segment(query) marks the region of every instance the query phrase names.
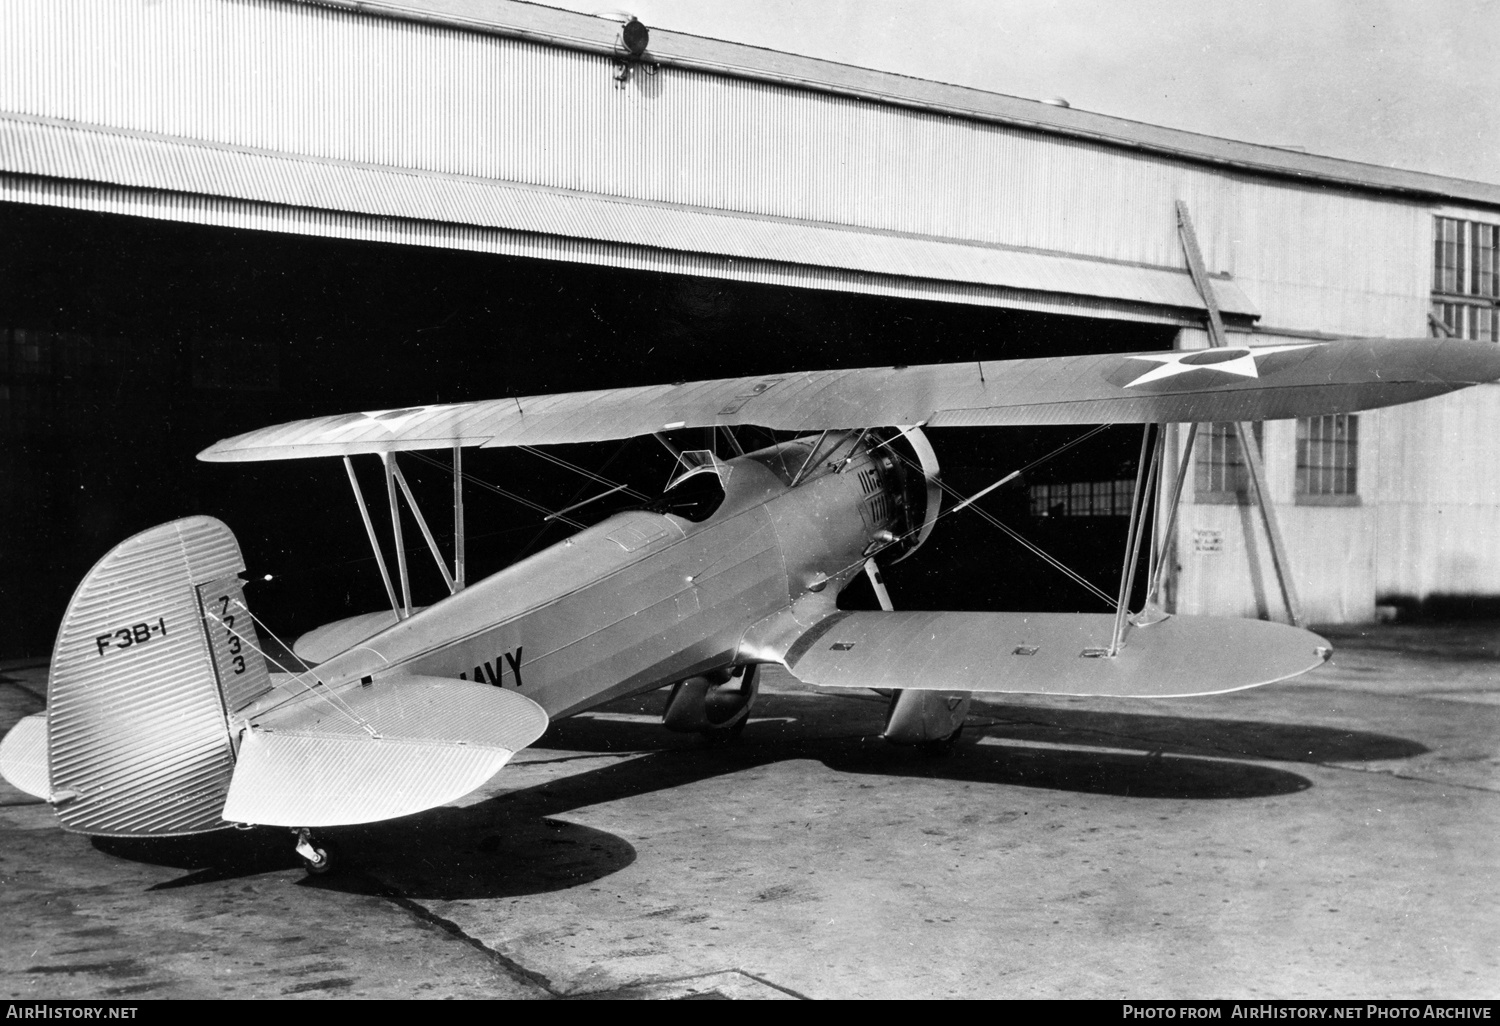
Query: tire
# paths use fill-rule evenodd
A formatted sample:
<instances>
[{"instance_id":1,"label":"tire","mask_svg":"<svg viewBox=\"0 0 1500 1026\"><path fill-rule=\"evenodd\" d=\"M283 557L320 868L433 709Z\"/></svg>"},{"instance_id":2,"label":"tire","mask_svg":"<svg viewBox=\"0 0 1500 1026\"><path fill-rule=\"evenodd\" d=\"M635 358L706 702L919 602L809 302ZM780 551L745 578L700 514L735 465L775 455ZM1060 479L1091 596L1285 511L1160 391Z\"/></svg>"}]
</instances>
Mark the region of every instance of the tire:
<instances>
[{"instance_id":1,"label":"tire","mask_svg":"<svg viewBox=\"0 0 1500 1026\"><path fill-rule=\"evenodd\" d=\"M303 856L302 860L305 870L309 875L320 876L329 873L333 867L333 860L326 847L316 847L315 850L319 857L319 861L311 861Z\"/></svg>"}]
</instances>

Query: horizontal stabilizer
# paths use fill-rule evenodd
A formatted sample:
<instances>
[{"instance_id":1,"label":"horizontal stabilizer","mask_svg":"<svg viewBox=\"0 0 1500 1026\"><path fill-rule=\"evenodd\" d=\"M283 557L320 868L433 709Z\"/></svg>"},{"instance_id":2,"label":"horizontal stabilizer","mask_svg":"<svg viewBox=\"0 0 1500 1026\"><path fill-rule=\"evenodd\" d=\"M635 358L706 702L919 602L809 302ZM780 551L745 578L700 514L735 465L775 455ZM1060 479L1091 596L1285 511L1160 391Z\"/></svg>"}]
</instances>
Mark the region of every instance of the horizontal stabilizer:
<instances>
[{"instance_id":1,"label":"horizontal stabilizer","mask_svg":"<svg viewBox=\"0 0 1500 1026\"><path fill-rule=\"evenodd\" d=\"M47 718L45 712L22 718L0 741L0 773L10 784L27 793L43 799L51 799L47 750Z\"/></svg>"},{"instance_id":2,"label":"horizontal stabilizer","mask_svg":"<svg viewBox=\"0 0 1500 1026\"><path fill-rule=\"evenodd\" d=\"M337 655L398 622L398 617L394 610L384 610L342 619L319 627L299 637L291 647L298 658L309 663L320 663Z\"/></svg>"},{"instance_id":3,"label":"horizontal stabilizer","mask_svg":"<svg viewBox=\"0 0 1500 1026\"><path fill-rule=\"evenodd\" d=\"M1148 625L1128 627L1123 647L1113 656L1102 654L1110 643L1115 617L1107 614L932 612L844 612L819 622L789 647L783 662L800 681L826 687L1137 698L1166 698L1213 694L1263 685L1295 676L1324 663L1331 651L1328 642L1313 633L1286 625L1248 619L1172 616Z\"/></svg>"},{"instance_id":4,"label":"horizontal stabilizer","mask_svg":"<svg viewBox=\"0 0 1500 1026\"><path fill-rule=\"evenodd\" d=\"M315 827L372 822L407 815L450 802L475 789L545 731L549 721L541 707L518 693L480 684L433 677L398 676L333 692L320 686L301 700L254 718L242 741L222 817L229 822L296 827Z\"/></svg>"},{"instance_id":5,"label":"horizontal stabilizer","mask_svg":"<svg viewBox=\"0 0 1500 1026\"><path fill-rule=\"evenodd\" d=\"M253 732L244 739L223 815L230 822L297 827L317 827L378 821L406 815L447 803L477 788L504 766L513 754L510 750L457 744L349 737L314 737Z\"/></svg>"}]
</instances>

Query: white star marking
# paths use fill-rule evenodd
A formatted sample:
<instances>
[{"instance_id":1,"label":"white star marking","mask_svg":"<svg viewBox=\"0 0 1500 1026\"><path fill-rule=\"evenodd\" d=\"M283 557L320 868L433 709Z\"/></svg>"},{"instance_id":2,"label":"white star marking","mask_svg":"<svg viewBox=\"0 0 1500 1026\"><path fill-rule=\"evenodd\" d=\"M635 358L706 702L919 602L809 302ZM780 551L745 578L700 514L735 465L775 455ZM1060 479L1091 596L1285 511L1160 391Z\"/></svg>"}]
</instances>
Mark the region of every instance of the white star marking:
<instances>
[{"instance_id":1,"label":"white star marking","mask_svg":"<svg viewBox=\"0 0 1500 1026\"><path fill-rule=\"evenodd\" d=\"M1130 356L1131 359L1152 361L1160 364L1123 386L1132 387L1166 379L1198 370L1212 370L1243 378L1259 378L1256 357L1314 347L1320 343L1304 343L1250 348L1236 347L1217 349L1181 351L1168 354ZM1206 353L1236 355L1216 362L1189 364L1182 361L1194 357L1202 357Z\"/></svg>"},{"instance_id":2,"label":"white star marking","mask_svg":"<svg viewBox=\"0 0 1500 1026\"><path fill-rule=\"evenodd\" d=\"M362 416L369 420L374 422L390 433L395 434L408 422L418 415L437 408L433 406L423 406L393 410L364 412Z\"/></svg>"}]
</instances>

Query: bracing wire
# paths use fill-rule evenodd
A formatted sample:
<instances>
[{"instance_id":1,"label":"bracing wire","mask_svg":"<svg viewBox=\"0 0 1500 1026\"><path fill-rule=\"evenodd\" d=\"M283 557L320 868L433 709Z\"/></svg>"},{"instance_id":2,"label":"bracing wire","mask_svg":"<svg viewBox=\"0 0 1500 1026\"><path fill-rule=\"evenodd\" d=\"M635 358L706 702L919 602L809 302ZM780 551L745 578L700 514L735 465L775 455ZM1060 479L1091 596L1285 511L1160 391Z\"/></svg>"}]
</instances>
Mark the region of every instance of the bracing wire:
<instances>
[{"instance_id":1,"label":"bracing wire","mask_svg":"<svg viewBox=\"0 0 1500 1026\"><path fill-rule=\"evenodd\" d=\"M554 464L572 471L597 483L603 484L622 491L639 501L649 501L649 496L625 485L611 480L601 475L579 466L551 453L533 446L522 445L518 448Z\"/></svg>"},{"instance_id":2,"label":"bracing wire","mask_svg":"<svg viewBox=\"0 0 1500 1026\"><path fill-rule=\"evenodd\" d=\"M1016 473L1021 474L1063 453L1102 432L1112 425L1107 424L1097 426L1080 436L1058 447L1019 469Z\"/></svg>"},{"instance_id":3,"label":"bracing wire","mask_svg":"<svg viewBox=\"0 0 1500 1026\"><path fill-rule=\"evenodd\" d=\"M228 632L246 643L265 660L282 672L291 675L294 683L301 685L306 693L328 704L333 710L369 732L375 733L374 729L367 721L352 710L311 667L296 674L258 645L226 623L216 614L209 610L204 610L207 616L224 627ZM286 650L291 650L244 602L238 600L233 604L250 617L253 623L258 626ZM310 674L316 685L322 685L323 691L318 691L314 684L308 684L304 678Z\"/></svg>"},{"instance_id":4,"label":"bracing wire","mask_svg":"<svg viewBox=\"0 0 1500 1026\"><path fill-rule=\"evenodd\" d=\"M1115 605L1115 599L1062 562L988 512L975 506L975 513L1052 567L1074 581L1111 606ZM943 488L955 497L960 497L960 494L939 482ZM956 509L944 512L955 512Z\"/></svg>"},{"instance_id":5,"label":"bracing wire","mask_svg":"<svg viewBox=\"0 0 1500 1026\"><path fill-rule=\"evenodd\" d=\"M462 478L467 482L488 490L550 517L554 512L541 504L500 487L464 471ZM419 451L413 451L409 454L428 464L451 473L451 467ZM560 521L568 524L576 529L583 529L583 524L565 517L557 517Z\"/></svg>"},{"instance_id":6,"label":"bracing wire","mask_svg":"<svg viewBox=\"0 0 1500 1026\"><path fill-rule=\"evenodd\" d=\"M964 501L941 512L939 518L966 508L972 508L977 515L1004 533L1036 556L1110 605L1115 605L1115 600L1102 590L1062 562L988 512L974 505L954 488L939 479L938 484L941 489L952 497ZM892 450L903 462L920 471L921 468L896 451ZM1036 466L1040 461L1035 461L1013 475L1018 475L1026 469ZM1053 452L1060 452L1084 439L1080 438L1073 443Z\"/></svg>"},{"instance_id":7,"label":"bracing wire","mask_svg":"<svg viewBox=\"0 0 1500 1026\"><path fill-rule=\"evenodd\" d=\"M542 538L552 523L545 521L541 528L536 531L515 557L515 561L525 558L529 554ZM603 464L600 469L604 470L611 466L630 444L633 439L625 438L614 452ZM582 489L575 493L575 498L582 493ZM564 521L573 525L573 521Z\"/></svg>"},{"instance_id":8,"label":"bracing wire","mask_svg":"<svg viewBox=\"0 0 1500 1026\"><path fill-rule=\"evenodd\" d=\"M1116 601L1101 589L1004 523L968 500L962 494L941 480L935 481L943 491L953 497L964 501L941 511L935 521L966 508L971 508L987 522L996 527L1019 544L1109 605L1114 606ZM1003 483L1065 452L1107 429L1110 425L1099 425L1000 479ZM921 467L894 448L890 452L912 469L924 473ZM906 532L895 541L901 541L916 534L921 530L917 527ZM993 485L976 494L975 498L992 489Z\"/></svg>"}]
</instances>

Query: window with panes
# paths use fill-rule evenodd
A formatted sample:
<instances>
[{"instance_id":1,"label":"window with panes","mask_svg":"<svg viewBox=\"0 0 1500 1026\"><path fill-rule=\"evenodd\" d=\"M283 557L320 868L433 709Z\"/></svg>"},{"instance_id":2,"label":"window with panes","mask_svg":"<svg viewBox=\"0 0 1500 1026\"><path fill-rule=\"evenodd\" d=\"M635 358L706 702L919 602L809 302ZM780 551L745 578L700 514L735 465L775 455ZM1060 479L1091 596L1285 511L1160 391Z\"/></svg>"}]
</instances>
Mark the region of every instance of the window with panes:
<instances>
[{"instance_id":1,"label":"window with panes","mask_svg":"<svg viewBox=\"0 0 1500 1026\"><path fill-rule=\"evenodd\" d=\"M1500 225L1447 217L1436 217L1434 223L1433 293L1431 314L1435 333L1487 341L1500 340L1500 294L1497 290L1497 252L1500 248Z\"/></svg>"},{"instance_id":2,"label":"window with panes","mask_svg":"<svg viewBox=\"0 0 1500 1026\"><path fill-rule=\"evenodd\" d=\"M1029 496L1032 516L1040 517L1129 517L1132 507L1135 483L1132 478L1103 481L1039 484L1029 486Z\"/></svg>"},{"instance_id":3,"label":"window with panes","mask_svg":"<svg viewBox=\"0 0 1500 1026\"><path fill-rule=\"evenodd\" d=\"M1298 503L1356 504L1358 489L1358 415L1339 414L1297 420L1297 437L1296 495Z\"/></svg>"},{"instance_id":4,"label":"window with panes","mask_svg":"<svg viewBox=\"0 0 1500 1026\"><path fill-rule=\"evenodd\" d=\"M1252 494L1248 467L1243 457L1234 423L1213 423L1200 425L1195 444L1195 497L1197 502L1214 502L1237 503L1247 502ZM1257 446L1263 448L1263 424L1257 421L1252 427Z\"/></svg>"}]
</instances>

